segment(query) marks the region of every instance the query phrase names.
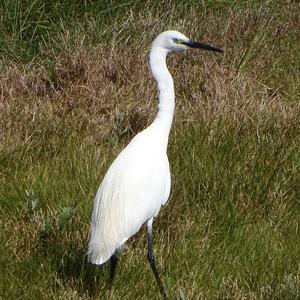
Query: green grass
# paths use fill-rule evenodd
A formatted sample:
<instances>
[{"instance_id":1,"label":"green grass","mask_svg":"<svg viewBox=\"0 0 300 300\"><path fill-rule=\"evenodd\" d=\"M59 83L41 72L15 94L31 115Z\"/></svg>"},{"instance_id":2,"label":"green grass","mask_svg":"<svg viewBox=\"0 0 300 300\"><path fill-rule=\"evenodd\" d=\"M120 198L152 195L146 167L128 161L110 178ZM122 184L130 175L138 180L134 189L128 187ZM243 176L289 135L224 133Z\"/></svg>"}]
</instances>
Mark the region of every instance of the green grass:
<instances>
[{"instance_id":1,"label":"green grass","mask_svg":"<svg viewBox=\"0 0 300 300\"><path fill-rule=\"evenodd\" d=\"M300 74L298 7L295 3L260 2L196 1L174 4L168 1L120 2L73 2L11 1L1 3L0 33L0 49L2 73L0 79L0 237L3 245L0 249L0 299L158 299L159 292L146 257L146 237L144 229L129 241L120 255L116 280L112 289L108 289L108 265L99 268L88 263L86 255L92 204L98 186L110 163L136 133L150 123L154 116L157 93L148 71L147 49L154 36L164 29L173 28L224 49L223 56L199 52L172 55L168 62L175 81L176 95L176 113L168 150L172 174L172 192L168 203L161 211L154 224L156 260L171 299L235 299L298 299L300 295L300 240L299 236L300 196L300 112L299 108Z\"/></svg>"}]
</instances>

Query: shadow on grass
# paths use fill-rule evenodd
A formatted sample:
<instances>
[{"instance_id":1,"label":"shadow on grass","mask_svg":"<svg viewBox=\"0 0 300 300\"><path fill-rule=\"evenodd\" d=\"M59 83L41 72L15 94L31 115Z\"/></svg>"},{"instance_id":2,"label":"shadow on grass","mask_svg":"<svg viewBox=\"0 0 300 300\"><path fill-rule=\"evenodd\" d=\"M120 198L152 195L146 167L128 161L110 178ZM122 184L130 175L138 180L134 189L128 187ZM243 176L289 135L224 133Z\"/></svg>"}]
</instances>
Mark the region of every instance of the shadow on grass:
<instances>
[{"instance_id":1,"label":"shadow on grass","mask_svg":"<svg viewBox=\"0 0 300 300\"><path fill-rule=\"evenodd\" d=\"M88 262L87 255L87 248L76 240L65 239L59 234L55 235L52 233L45 238L45 236L41 236L42 244L42 250L47 257L51 260L52 264L56 271L56 275L58 278L65 286L75 290L80 294L85 294L93 298L99 296L99 295L103 289L108 289L108 271L107 267L94 265Z\"/></svg>"},{"instance_id":2,"label":"shadow on grass","mask_svg":"<svg viewBox=\"0 0 300 300\"><path fill-rule=\"evenodd\" d=\"M87 293L93 297L99 295L101 286L106 283L105 282L107 275L105 271L106 268L93 265L87 261L86 252L82 249L78 250L74 249L74 252L70 253L64 257L62 259L57 269L58 275L67 285L71 284L78 292L83 293Z\"/></svg>"}]
</instances>

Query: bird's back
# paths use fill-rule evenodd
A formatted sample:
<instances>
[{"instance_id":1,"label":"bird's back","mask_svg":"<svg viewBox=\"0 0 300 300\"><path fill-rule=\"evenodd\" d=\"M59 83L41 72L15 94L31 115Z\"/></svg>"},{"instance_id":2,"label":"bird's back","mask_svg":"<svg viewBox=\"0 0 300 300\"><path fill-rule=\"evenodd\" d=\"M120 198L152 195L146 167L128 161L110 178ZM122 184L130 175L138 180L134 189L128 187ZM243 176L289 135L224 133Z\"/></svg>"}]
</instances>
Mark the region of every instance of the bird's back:
<instances>
[{"instance_id":1,"label":"bird's back","mask_svg":"<svg viewBox=\"0 0 300 300\"><path fill-rule=\"evenodd\" d=\"M113 253L128 239L139 230L140 227L149 219L157 215L161 206L167 201L170 191L170 176L168 159L164 148L158 143L152 131L148 129L138 134L124 150L119 155L113 163L106 174L100 186L95 199L92 220L91 240L89 246L89 256L92 262L97 264L101 264L108 260Z\"/></svg>"}]
</instances>

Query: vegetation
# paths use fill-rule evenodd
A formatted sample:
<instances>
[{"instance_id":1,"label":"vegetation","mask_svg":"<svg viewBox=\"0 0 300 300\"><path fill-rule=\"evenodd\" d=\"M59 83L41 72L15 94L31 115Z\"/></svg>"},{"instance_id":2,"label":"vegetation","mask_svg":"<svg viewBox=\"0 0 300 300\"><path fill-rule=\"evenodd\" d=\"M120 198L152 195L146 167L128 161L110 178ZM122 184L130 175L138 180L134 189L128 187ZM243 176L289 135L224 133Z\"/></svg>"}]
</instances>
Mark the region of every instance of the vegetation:
<instances>
[{"instance_id":1,"label":"vegetation","mask_svg":"<svg viewBox=\"0 0 300 300\"><path fill-rule=\"evenodd\" d=\"M292 1L183 1L176 4L171 1L38 1L5 0L1 2L0 35L1 76L0 81L0 238L3 245L0 249L0 299L158 299L159 293L146 258L146 241L144 229L127 243L120 257L115 284L109 291L107 283L108 266L96 267L87 262L86 254L92 201L99 184L110 163L134 135L150 123L156 113L157 91L148 71L147 52L152 39L164 29L176 29L190 36L224 49L223 56L199 51L172 55L168 64L174 77L177 107L168 150L172 172L172 195L154 225L157 262L171 299L300 299L300 173L300 107L299 4Z\"/></svg>"}]
</instances>

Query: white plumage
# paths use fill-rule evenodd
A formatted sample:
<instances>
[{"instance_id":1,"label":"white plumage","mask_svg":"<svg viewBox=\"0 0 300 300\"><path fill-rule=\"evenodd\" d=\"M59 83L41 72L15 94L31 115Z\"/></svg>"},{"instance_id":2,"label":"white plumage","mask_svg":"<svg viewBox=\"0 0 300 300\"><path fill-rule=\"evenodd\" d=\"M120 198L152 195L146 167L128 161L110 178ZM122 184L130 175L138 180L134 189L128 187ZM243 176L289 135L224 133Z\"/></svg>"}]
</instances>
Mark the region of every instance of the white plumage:
<instances>
[{"instance_id":1,"label":"white plumage","mask_svg":"<svg viewBox=\"0 0 300 300\"><path fill-rule=\"evenodd\" d=\"M161 143L153 142L161 136L158 126L152 126L138 134L120 154L112 164L104 178L97 193L94 205L92 220L92 234L89 248L91 261L96 264L101 264L108 260L120 246L139 230L142 225L149 219L157 215L162 204L167 201L170 191L170 178L169 165L164 145Z\"/></svg>"},{"instance_id":2,"label":"white plumage","mask_svg":"<svg viewBox=\"0 0 300 300\"><path fill-rule=\"evenodd\" d=\"M208 50L221 52L221 50L214 47L190 40L182 34L176 31L167 31L162 33L153 41L150 53L150 66L152 74L157 83L159 91L159 103L157 116L154 121L148 128L137 134L111 165L104 178L95 197L93 210L91 232L88 254L91 262L99 265L111 258L111 280L114 276L116 263L115 252L133 235L138 231L143 224L147 223L148 233L148 259L157 281L162 295L166 295L155 264L152 249L152 219L157 216L161 206L165 204L169 197L171 184L168 158L166 153L169 134L172 123L175 105L174 87L172 77L168 70L166 62L168 52L181 51L191 48L202 48Z\"/></svg>"}]
</instances>

